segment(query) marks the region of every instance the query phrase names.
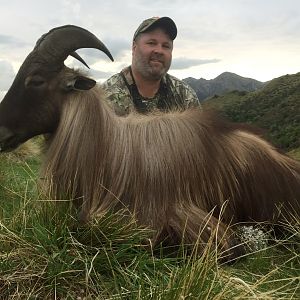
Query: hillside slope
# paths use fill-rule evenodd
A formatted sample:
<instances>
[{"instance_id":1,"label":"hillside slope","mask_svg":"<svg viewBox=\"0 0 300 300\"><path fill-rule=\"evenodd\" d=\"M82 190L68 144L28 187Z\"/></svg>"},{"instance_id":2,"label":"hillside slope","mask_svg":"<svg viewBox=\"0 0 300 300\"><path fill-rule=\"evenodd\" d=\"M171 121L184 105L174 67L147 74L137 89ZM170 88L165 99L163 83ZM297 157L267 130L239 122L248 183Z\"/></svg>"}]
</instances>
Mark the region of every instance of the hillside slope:
<instances>
[{"instance_id":1,"label":"hillside slope","mask_svg":"<svg viewBox=\"0 0 300 300\"><path fill-rule=\"evenodd\" d=\"M276 145L282 149L287 150L300 147L300 73L292 75L287 75L274 79L261 89L254 92L246 92L234 91L221 96L214 96L203 103L205 108L215 108L219 110L230 119L235 122L244 122L256 125L267 130L267 135L272 141Z\"/></svg>"}]
</instances>

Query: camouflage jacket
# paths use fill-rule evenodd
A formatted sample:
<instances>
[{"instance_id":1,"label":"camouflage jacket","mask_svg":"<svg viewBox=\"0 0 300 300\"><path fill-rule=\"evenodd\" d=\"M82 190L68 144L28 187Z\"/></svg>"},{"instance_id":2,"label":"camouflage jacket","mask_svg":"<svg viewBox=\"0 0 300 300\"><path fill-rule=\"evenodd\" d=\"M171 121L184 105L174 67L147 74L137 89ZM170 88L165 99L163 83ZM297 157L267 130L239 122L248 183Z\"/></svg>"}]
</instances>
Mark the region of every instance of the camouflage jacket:
<instances>
[{"instance_id":1,"label":"camouflage jacket","mask_svg":"<svg viewBox=\"0 0 300 300\"><path fill-rule=\"evenodd\" d=\"M192 88L189 85L173 76L166 74L162 79L159 90L153 98L144 98L139 93L131 73L131 67L127 67L120 72L114 75L102 84L102 87L105 91L108 99L112 101L116 113L120 115L125 115L135 110L142 113L146 113L150 111L158 109L161 110L169 110L173 108L182 109L193 106L200 106L200 103L196 94Z\"/></svg>"}]
</instances>

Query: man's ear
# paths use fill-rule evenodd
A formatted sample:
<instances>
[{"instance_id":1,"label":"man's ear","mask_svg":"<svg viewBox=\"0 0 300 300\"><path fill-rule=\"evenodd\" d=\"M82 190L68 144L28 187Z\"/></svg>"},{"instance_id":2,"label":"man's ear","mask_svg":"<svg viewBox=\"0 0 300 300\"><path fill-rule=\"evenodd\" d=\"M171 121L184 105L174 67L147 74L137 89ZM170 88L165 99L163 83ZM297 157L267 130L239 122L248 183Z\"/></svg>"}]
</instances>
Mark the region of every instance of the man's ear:
<instances>
[{"instance_id":1,"label":"man's ear","mask_svg":"<svg viewBox=\"0 0 300 300\"><path fill-rule=\"evenodd\" d=\"M67 90L80 90L78 91L88 90L92 88L96 85L96 81L87 77L83 76L76 76L76 77L70 80L65 84L64 89Z\"/></svg>"},{"instance_id":2,"label":"man's ear","mask_svg":"<svg viewBox=\"0 0 300 300\"><path fill-rule=\"evenodd\" d=\"M132 44L132 52L134 52L136 47L136 41L133 41Z\"/></svg>"}]
</instances>

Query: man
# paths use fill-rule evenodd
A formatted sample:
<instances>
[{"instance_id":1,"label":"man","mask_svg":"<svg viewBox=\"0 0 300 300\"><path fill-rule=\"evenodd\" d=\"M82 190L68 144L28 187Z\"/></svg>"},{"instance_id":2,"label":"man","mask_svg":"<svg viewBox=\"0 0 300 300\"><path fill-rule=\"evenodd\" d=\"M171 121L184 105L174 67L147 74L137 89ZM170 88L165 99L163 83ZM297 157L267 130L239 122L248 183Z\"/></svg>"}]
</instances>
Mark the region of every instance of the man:
<instances>
[{"instance_id":1,"label":"man","mask_svg":"<svg viewBox=\"0 0 300 300\"><path fill-rule=\"evenodd\" d=\"M184 109L191 106L199 106L200 104L196 94L186 83L168 74L172 59L173 42L177 35L177 29L173 20L168 17L154 17L143 21L134 34L132 48L132 65L124 69L119 73L114 75L105 82L102 85L106 92L108 97L113 103L117 114L121 115L125 115L134 110L144 113L157 109L165 111L174 108Z\"/></svg>"}]
</instances>

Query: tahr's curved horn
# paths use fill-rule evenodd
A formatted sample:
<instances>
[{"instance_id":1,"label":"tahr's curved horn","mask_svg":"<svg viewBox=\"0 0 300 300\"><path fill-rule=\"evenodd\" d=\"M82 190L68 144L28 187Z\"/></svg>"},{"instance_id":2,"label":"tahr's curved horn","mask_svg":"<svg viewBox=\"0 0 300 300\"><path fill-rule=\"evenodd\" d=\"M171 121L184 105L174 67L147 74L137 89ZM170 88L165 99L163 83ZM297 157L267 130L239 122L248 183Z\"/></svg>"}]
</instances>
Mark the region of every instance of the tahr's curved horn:
<instances>
[{"instance_id":1,"label":"tahr's curved horn","mask_svg":"<svg viewBox=\"0 0 300 300\"><path fill-rule=\"evenodd\" d=\"M85 61L83 59L78 53L74 51L75 52L70 53L70 56L74 57L76 59L86 66L88 69L89 67Z\"/></svg>"},{"instance_id":2,"label":"tahr's curved horn","mask_svg":"<svg viewBox=\"0 0 300 300\"><path fill-rule=\"evenodd\" d=\"M83 28L73 25L66 25L51 29L49 32L41 36L41 37L37 42L35 46L34 50L53 63L61 63L70 55L78 59L79 54L75 55L74 54L76 50L82 48L94 48L99 50L105 53L112 61L114 60L110 52L104 44L93 34L87 30ZM87 65L81 57L80 61L86 65Z\"/></svg>"}]
</instances>

